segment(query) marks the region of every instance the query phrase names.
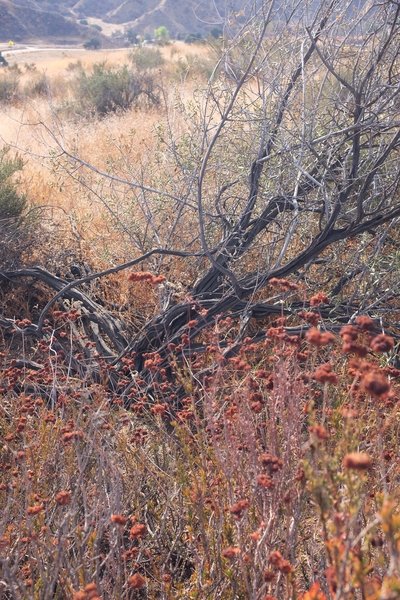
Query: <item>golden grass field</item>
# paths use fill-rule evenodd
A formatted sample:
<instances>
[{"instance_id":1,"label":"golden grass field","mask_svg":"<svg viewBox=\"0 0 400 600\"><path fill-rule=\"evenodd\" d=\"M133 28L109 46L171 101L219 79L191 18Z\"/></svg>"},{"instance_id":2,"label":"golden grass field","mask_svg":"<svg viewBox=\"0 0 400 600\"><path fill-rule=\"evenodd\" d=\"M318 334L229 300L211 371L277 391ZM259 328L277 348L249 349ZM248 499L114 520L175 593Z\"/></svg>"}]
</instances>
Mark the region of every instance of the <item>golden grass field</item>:
<instances>
[{"instance_id":1,"label":"golden grass field","mask_svg":"<svg viewBox=\"0 0 400 600\"><path fill-rule=\"evenodd\" d=\"M188 78L182 79L175 71L180 62L190 56L206 60L209 54L207 47L177 42L161 49L165 62L157 74L157 80L164 88L161 106L149 109L133 108L121 113L111 113L101 120L60 113L59 107L70 98L70 83L75 76L71 65L80 61L84 70L89 72L93 65L102 62L117 66L129 63L130 49L90 51L79 49L41 49L17 53L8 59L11 66L16 65L21 69L20 81L23 86L42 74L48 78L51 92L48 96L29 97L1 108L0 131L0 142L23 154L25 162L21 185L29 191L29 199L33 204L51 207L53 217L60 221L60 227L72 228L90 245L101 239L95 253L102 257L106 236L115 237L115 232L109 232L108 214L99 198L108 185L95 177L89 178L95 190L95 194L55 168L51 155L60 153L60 144L99 169L110 173L110 160L122 177L129 172L139 174L138 164L155 162L153 156L158 144L157 127L164 123L167 109L177 128L185 126L175 105L181 101L190 102L198 82ZM112 246L118 256L122 251Z\"/></svg>"}]
</instances>

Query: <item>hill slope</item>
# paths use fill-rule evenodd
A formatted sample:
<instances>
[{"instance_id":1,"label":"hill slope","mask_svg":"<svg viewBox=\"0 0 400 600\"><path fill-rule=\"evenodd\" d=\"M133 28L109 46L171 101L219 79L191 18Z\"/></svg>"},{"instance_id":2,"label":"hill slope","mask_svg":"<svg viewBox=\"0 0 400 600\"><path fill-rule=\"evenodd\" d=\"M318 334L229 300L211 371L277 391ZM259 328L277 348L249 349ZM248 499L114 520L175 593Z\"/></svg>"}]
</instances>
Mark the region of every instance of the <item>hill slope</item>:
<instances>
[{"instance_id":1,"label":"hill slope","mask_svg":"<svg viewBox=\"0 0 400 600\"><path fill-rule=\"evenodd\" d=\"M0 0L0 40L5 41L9 39L22 40L34 38L50 38L63 37L67 38L80 37L84 35L84 28L80 26L75 18L67 12L63 6L58 5L62 3L55 2L52 10L47 9L38 2L25 0L16 2L11 0Z\"/></svg>"},{"instance_id":2,"label":"hill slope","mask_svg":"<svg viewBox=\"0 0 400 600\"><path fill-rule=\"evenodd\" d=\"M96 18L108 23L121 25L125 24L140 33L152 32L156 26L165 25L173 35L198 32L204 34L212 28L221 24L226 4L224 0L187 0L183 3L179 0L104 0L100 2L96 0L0 0L0 40L13 39L21 40L34 37L43 38L58 36L82 36L90 34L90 29L81 25L78 20L89 18ZM235 0L230 4L240 9L241 0Z\"/></svg>"}]
</instances>

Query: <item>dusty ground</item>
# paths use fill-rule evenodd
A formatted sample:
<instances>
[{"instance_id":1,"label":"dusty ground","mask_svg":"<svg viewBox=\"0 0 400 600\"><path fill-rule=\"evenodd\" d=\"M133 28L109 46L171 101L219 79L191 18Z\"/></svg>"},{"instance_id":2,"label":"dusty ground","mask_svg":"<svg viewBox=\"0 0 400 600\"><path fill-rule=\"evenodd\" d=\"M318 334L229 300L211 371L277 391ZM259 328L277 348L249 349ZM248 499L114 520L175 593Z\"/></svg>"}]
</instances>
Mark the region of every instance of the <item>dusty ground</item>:
<instances>
[{"instance_id":1,"label":"dusty ground","mask_svg":"<svg viewBox=\"0 0 400 600\"><path fill-rule=\"evenodd\" d=\"M80 60L88 65L97 62L106 61L112 63L124 62L133 48L111 49L102 49L94 51L88 51L81 47L58 47L23 45L16 45L11 51L6 44L0 44L0 50L11 66L15 64L21 66L26 63L30 64L34 63L40 69L45 70L49 73L54 73L62 70L66 68L70 62ZM177 60L179 56L192 55L201 55L208 52L206 46L190 45L178 41L161 49L162 52L166 59L172 59Z\"/></svg>"}]
</instances>

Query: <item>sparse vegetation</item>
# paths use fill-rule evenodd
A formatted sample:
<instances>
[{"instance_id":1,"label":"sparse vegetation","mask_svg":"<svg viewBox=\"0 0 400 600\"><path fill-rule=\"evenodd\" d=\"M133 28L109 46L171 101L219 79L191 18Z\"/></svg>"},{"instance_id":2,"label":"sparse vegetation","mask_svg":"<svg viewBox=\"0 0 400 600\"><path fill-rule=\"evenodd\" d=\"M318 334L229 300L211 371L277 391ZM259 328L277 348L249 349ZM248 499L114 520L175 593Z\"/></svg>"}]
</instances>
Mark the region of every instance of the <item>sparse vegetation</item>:
<instances>
[{"instance_id":1,"label":"sparse vegetation","mask_svg":"<svg viewBox=\"0 0 400 600\"><path fill-rule=\"evenodd\" d=\"M84 48L88 50L97 50L101 48L101 41L99 38L93 37L89 39L84 43Z\"/></svg>"},{"instance_id":2,"label":"sparse vegetation","mask_svg":"<svg viewBox=\"0 0 400 600\"><path fill-rule=\"evenodd\" d=\"M162 55L159 49L155 48L141 47L133 50L130 56L132 62L136 68L140 71L155 69L160 67L165 64L165 60Z\"/></svg>"},{"instance_id":3,"label":"sparse vegetation","mask_svg":"<svg viewBox=\"0 0 400 600\"><path fill-rule=\"evenodd\" d=\"M0 600L27 600L398 600L400 585L400 464L398 446L400 415L399 235L400 187L398 112L400 93L400 9L396 3L372 2L356 14L349 2L274 3L266 0L258 12L235 11L208 42L92 53L82 50L19 72L5 68L1 75L18 77L17 93L3 103L0 136L14 140L13 147L0 152L0 469Z\"/></svg>"},{"instance_id":4,"label":"sparse vegetation","mask_svg":"<svg viewBox=\"0 0 400 600\"><path fill-rule=\"evenodd\" d=\"M84 70L79 71L76 83L76 100L78 109L88 114L96 114L102 116L120 110L126 110L141 102L150 106L158 104L159 100L157 87L151 75L134 73L125 65L121 67L114 67L108 66L104 63L98 63L93 66L92 72L88 74Z\"/></svg>"},{"instance_id":5,"label":"sparse vegetation","mask_svg":"<svg viewBox=\"0 0 400 600\"><path fill-rule=\"evenodd\" d=\"M168 44L170 40L170 34L168 30L165 26L158 26L154 31L154 36L156 43L157 43L162 46Z\"/></svg>"},{"instance_id":6,"label":"sparse vegetation","mask_svg":"<svg viewBox=\"0 0 400 600\"><path fill-rule=\"evenodd\" d=\"M18 190L18 181L14 178L23 169L23 161L18 157L9 159L9 148L1 148L0 153L0 263L4 270L18 267L25 252L32 247L35 242L34 237L38 232L37 222L29 212L27 208L27 197Z\"/></svg>"},{"instance_id":7,"label":"sparse vegetation","mask_svg":"<svg viewBox=\"0 0 400 600\"><path fill-rule=\"evenodd\" d=\"M20 81L18 73L12 72L7 71L6 73L0 73L0 104L13 102L18 99L20 91L20 86L19 88Z\"/></svg>"}]
</instances>

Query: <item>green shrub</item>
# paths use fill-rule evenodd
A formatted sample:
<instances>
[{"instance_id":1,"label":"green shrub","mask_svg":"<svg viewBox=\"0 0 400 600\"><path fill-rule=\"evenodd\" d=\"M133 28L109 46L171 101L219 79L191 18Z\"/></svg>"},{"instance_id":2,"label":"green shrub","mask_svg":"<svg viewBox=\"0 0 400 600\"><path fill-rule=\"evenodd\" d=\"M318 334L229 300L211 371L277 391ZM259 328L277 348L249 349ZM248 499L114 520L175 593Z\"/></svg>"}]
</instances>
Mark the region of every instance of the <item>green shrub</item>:
<instances>
[{"instance_id":1,"label":"green shrub","mask_svg":"<svg viewBox=\"0 0 400 600\"><path fill-rule=\"evenodd\" d=\"M95 50L100 49L101 45L101 42L99 38L91 38L84 43L84 48L87 49L91 49Z\"/></svg>"},{"instance_id":2,"label":"green shrub","mask_svg":"<svg viewBox=\"0 0 400 600\"><path fill-rule=\"evenodd\" d=\"M161 67L165 62L165 61L159 49L142 47L143 48L138 48L132 51L130 55L130 59L136 68L140 71L149 70Z\"/></svg>"},{"instance_id":3,"label":"green shrub","mask_svg":"<svg viewBox=\"0 0 400 600\"><path fill-rule=\"evenodd\" d=\"M209 79L213 73L214 65L213 61L210 59L192 55L187 55L184 57L180 57L176 64L176 74L180 80L190 78Z\"/></svg>"},{"instance_id":4,"label":"green shrub","mask_svg":"<svg viewBox=\"0 0 400 600\"><path fill-rule=\"evenodd\" d=\"M148 106L159 104L158 90L153 77L147 73L133 73L127 66L115 67L108 66L104 63L93 65L93 71L89 74L82 70L78 74L76 85L77 110L87 114L96 114L103 116L108 113L127 109L142 102Z\"/></svg>"},{"instance_id":5,"label":"green shrub","mask_svg":"<svg viewBox=\"0 0 400 600\"><path fill-rule=\"evenodd\" d=\"M29 97L36 96L42 96L44 97L49 95L50 87L50 83L48 77L43 73L39 73L28 82L26 84L24 88L24 95Z\"/></svg>"},{"instance_id":6,"label":"green shrub","mask_svg":"<svg viewBox=\"0 0 400 600\"><path fill-rule=\"evenodd\" d=\"M18 191L18 183L15 179L15 175L23 169L23 161L19 158L8 158L8 149L4 148L0 150L0 269L10 269L18 266L22 255L34 242L35 238L35 222L27 209L27 201L26 196Z\"/></svg>"},{"instance_id":7,"label":"green shrub","mask_svg":"<svg viewBox=\"0 0 400 600\"><path fill-rule=\"evenodd\" d=\"M19 75L14 72L8 72L0 77L0 103L8 103L12 102L18 98L20 90L19 87Z\"/></svg>"}]
</instances>

